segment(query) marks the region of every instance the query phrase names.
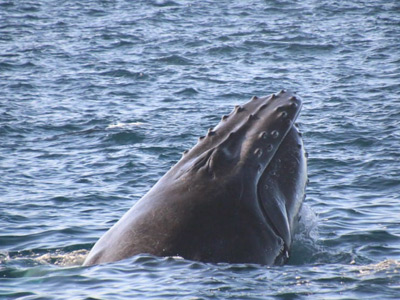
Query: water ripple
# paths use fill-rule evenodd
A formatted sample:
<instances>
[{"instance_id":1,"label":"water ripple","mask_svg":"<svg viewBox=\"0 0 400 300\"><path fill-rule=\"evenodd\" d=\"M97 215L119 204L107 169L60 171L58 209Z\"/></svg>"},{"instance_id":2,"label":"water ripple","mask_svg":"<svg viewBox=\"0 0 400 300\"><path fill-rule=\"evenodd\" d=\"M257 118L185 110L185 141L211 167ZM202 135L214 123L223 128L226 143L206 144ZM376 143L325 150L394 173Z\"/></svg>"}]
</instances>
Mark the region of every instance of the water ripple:
<instances>
[{"instance_id":1,"label":"water ripple","mask_svg":"<svg viewBox=\"0 0 400 300\"><path fill-rule=\"evenodd\" d=\"M219 1L27 1L0 1L0 215L0 299L116 299L177 298L190 299L351 298L398 299L400 254L399 209L400 84L399 1L288 1L284 0L239 2ZM309 158L309 183L305 205L288 266L266 268L254 265L206 264L176 258L157 258L145 254L112 264L84 268L78 266L95 241L127 211L180 157L182 151L193 146L206 129L215 126L221 116L253 95L263 96L283 88L297 91L305 103L299 120Z\"/></svg>"}]
</instances>

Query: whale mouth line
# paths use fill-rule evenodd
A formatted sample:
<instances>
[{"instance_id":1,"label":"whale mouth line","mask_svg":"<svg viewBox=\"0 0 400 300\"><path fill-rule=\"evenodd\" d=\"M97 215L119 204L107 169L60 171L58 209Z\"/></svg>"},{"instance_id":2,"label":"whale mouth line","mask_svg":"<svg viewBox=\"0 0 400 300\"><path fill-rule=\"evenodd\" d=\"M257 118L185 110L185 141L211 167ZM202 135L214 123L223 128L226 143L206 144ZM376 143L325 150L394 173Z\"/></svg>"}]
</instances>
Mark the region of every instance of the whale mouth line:
<instances>
[{"instance_id":1,"label":"whale mouth line","mask_svg":"<svg viewBox=\"0 0 400 300\"><path fill-rule=\"evenodd\" d=\"M276 257L275 262L275 264L281 260L283 255L288 252L289 247L286 243L282 237L278 228L271 218L269 217L267 212L261 195L260 196L260 191L259 182L257 185L257 191L256 195L257 199L257 202L259 206L266 223L268 224L270 229L272 230L276 237L277 237L281 240L282 246L281 250L280 251L280 255Z\"/></svg>"},{"instance_id":2,"label":"whale mouth line","mask_svg":"<svg viewBox=\"0 0 400 300\"><path fill-rule=\"evenodd\" d=\"M273 174L268 173L268 169L270 165L274 160L276 154L279 150L280 146L279 148L278 146L274 154L271 158L270 163L264 167L257 180L255 187L256 188L256 192L257 202L264 217L265 221L269 224L271 229L272 229L276 236L280 237L280 233L276 225L273 221L269 216L265 206L263 197L264 198L261 194L262 189L268 189L271 187L267 186L262 186L263 182L263 177L267 175L269 175L274 176L275 174L271 173ZM286 136L282 139L282 143L285 140Z\"/></svg>"}]
</instances>

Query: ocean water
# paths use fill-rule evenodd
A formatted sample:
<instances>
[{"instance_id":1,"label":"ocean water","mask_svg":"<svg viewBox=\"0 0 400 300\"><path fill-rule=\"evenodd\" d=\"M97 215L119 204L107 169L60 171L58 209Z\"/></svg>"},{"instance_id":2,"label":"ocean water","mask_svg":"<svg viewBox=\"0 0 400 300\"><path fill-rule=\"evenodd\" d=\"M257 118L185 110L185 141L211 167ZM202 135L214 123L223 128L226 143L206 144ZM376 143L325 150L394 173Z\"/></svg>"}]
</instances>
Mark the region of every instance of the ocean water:
<instances>
[{"instance_id":1,"label":"ocean water","mask_svg":"<svg viewBox=\"0 0 400 300\"><path fill-rule=\"evenodd\" d=\"M323 0L206 1L40 0L0 0L0 299L400 299L400 2L396 0L335 1ZM221 116L254 95L264 96L282 89L296 91L304 103L299 123L307 150L310 181L291 258L286 266L207 264L176 258L163 258L141 255L115 263L90 267L80 266L93 244L113 224L180 158L182 152L195 144L198 137L219 122Z\"/></svg>"}]
</instances>

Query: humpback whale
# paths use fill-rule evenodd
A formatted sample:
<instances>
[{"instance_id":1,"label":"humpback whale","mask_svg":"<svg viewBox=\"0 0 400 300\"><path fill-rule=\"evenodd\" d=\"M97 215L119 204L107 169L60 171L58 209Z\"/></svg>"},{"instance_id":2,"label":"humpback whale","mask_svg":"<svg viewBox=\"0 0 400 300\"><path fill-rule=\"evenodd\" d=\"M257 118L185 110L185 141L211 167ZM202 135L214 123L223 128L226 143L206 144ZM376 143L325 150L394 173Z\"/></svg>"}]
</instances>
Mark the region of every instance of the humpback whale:
<instances>
[{"instance_id":1,"label":"humpback whale","mask_svg":"<svg viewBox=\"0 0 400 300\"><path fill-rule=\"evenodd\" d=\"M113 226L97 241L84 262L85 266L95 264L113 262L143 253L159 256L178 256L191 260L215 263L221 262L234 263L255 263L265 265L283 264L288 260L294 231L298 222L299 212L304 199L307 180L307 162L301 135L294 124L302 107L301 99L294 93L282 90L281 92L264 97L254 97L244 105L235 107L229 115L224 115L217 126L208 130L206 136L200 137L198 142L190 151L185 151L181 159Z\"/></svg>"}]
</instances>

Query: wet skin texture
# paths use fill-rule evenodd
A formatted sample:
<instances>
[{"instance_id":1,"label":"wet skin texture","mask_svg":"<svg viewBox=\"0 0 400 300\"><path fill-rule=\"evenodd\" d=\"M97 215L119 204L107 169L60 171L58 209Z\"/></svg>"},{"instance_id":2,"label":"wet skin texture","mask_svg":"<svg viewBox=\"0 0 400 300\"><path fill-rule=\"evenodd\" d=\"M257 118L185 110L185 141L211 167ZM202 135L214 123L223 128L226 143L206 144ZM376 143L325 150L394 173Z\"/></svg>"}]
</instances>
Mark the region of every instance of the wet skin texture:
<instances>
[{"instance_id":1,"label":"wet skin texture","mask_svg":"<svg viewBox=\"0 0 400 300\"><path fill-rule=\"evenodd\" d=\"M305 153L301 137L294 124L301 108L301 99L289 92L282 91L276 95L261 98L255 97L242 106L236 106L230 114L223 116L220 123L214 128L209 130L205 137L200 137L198 142L190 151L185 151L180 161L166 173L148 193L141 199L110 229L96 243L86 259L84 265L112 262L143 253L147 253L159 256L180 256L187 259L208 262L253 263L268 265L285 263L289 257L292 238L298 219L298 215L304 198L307 179L307 169Z\"/></svg>"}]
</instances>

